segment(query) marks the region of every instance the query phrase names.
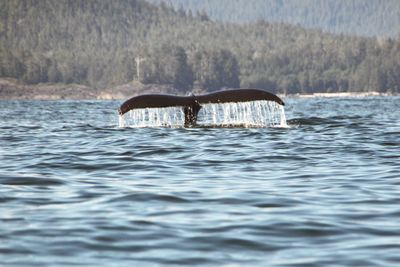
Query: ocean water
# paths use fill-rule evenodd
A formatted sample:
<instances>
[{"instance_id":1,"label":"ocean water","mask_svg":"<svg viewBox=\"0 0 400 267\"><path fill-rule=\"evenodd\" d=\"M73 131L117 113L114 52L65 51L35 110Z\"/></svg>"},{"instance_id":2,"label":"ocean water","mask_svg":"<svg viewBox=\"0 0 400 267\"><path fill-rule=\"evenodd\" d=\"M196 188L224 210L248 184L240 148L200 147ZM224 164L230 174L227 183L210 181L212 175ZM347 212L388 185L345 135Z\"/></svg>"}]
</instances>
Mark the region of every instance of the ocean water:
<instances>
[{"instance_id":1,"label":"ocean water","mask_svg":"<svg viewBox=\"0 0 400 267\"><path fill-rule=\"evenodd\" d=\"M166 127L142 128L120 127L116 110L122 101L0 101L0 266L279 266L400 266L400 97L369 97L365 98L286 98L285 112L289 127L236 128L170 128Z\"/></svg>"}]
</instances>

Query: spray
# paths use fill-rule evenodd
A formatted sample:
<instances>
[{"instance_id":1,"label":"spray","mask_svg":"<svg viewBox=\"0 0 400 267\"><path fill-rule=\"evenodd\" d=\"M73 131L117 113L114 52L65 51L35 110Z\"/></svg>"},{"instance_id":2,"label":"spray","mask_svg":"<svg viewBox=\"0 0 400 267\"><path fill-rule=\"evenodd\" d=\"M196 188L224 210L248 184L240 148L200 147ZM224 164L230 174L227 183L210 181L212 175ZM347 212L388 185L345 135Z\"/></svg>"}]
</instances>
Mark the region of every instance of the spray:
<instances>
[{"instance_id":1,"label":"spray","mask_svg":"<svg viewBox=\"0 0 400 267\"><path fill-rule=\"evenodd\" d=\"M262 100L263 101L255 101L231 103L213 104L203 104L198 114L197 124L202 127L288 127L285 116L284 107L275 102ZM185 119L182 107L167 107L165 108L155 108L135 109L131 110L123 116L119 116L119 127L183 127Z\"/></svg>"}]
</instances>

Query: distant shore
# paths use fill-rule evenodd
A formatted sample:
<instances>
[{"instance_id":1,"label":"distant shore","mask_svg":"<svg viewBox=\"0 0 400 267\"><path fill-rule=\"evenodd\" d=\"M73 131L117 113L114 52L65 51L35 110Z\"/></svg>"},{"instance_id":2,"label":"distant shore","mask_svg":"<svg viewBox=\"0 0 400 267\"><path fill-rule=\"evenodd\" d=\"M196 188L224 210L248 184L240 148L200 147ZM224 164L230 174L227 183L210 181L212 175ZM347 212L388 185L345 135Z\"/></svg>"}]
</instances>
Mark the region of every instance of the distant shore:
<instances>
[{"instance_id":1,"label":"distant shore","mask_svg":"<svg viewBox=\"0 0 400 267\"><path fill-rule=\"evenodd\" d=\"M176 89L169 85L131 83L119 86L109 89L94 89L87 86L75 84L47 84L29 85L20 83L13 79L0 79L0 100L79 100L121 100L129 98L135 95L156 93L171 94L179 95L183 93L177 91ZM334 93L325 93L303 94L279 95L285 97L313 98L314 97L356 97L391 96L391 94L376 92L338 92ZM198 95L202 93L201 89L198 93Z\"/></svg>"},{"instance_id":2,"label":"distant shore","mask_svg":"<svg viewBox=\"0 0 400 267\"><path fill-rule=\"evenodd\" d=\"M95 89L87 86L75 84L47 84L29 85L20 83L13 79L0 79L0 100L59 100L63 99L78 100L91 100L95 99L104 100L113 100L124 99L140 94L161 93L176 94L180 93L176 89L168 85L162 85L134 83L127 84L108 89Z\"/></svg>"},{"instance_id":3,"label":"distant shore","mask_svg":"<svg viewBox=\"0 0 400 267\"><path fill-rule=\"evenodd\" d=\"M378 91L373 91L369 92L341 92L323 93L303 94L296 94L288 95L286 96L292 97L307 98L326 97L365 97L384 96L393 96L393 94L377 92Z\"/></svg>"}]
</instances>

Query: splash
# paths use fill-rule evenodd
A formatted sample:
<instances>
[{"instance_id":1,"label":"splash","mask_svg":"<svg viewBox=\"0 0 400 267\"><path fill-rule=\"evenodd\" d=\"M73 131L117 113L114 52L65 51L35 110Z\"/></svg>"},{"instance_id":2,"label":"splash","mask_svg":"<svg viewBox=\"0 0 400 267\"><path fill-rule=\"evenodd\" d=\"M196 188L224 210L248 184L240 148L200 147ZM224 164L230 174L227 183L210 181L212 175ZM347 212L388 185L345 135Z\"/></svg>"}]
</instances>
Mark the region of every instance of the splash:
<instances>
[{"instance_id":1,"label":"splash","mask_svg":"<svg viewBox=\"0 0 400 267\"><path fill-rule=\"evenodd\" d=\"M284 111L284 107L274 102L268 101L253 101L249 102L228 103L220 104L209 104L203 105L203 107L200 111L198 117L198 124L207 126L226 127L233 127L237 126L246 127L287 127L286 119Z\"/></svg>"},{"instance_id":2,"label":"splash","mask_svg":"<svg viewBox=\"0 0 400 267\"><path fill-rule=\"evenodd\" d=\"M182 107L167 107L165 108L152 108L136 109L130 110L127 114L123 116L119 116L119 127L133 127L137 128L148 127L183 127L184 123L184 113Z\"/></svg>"},{"instance_id":3,"label":"splash","mask_svg":"<svg viewBox=\"0 0 400 267\"><path fill-rule=\"evenodd\" d=\"M198 114L197 124L201 127L279 127L288 127L285 114L284 107L275 102L262 100L258 101L231 103L215 104L204 104ZM119 127L183 127L185 119L182 107L168 107L166 108L155 108L135 109L130 111L125 115L119 117Z\"/></svg>"}]
</instances>

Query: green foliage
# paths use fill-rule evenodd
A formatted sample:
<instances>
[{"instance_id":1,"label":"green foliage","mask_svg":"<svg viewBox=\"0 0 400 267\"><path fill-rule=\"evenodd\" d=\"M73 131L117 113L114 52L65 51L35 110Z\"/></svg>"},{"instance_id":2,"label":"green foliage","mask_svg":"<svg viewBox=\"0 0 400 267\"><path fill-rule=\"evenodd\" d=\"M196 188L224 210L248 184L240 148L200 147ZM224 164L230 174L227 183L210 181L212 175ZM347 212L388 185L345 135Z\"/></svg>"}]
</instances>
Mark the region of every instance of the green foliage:
<instances>
[{"instance_id":1,"label":"green foliage","mask_svg":"<svg viewBox=\"0 0 400 267\"><path fill-rule=\"evenodd\" d=\"M218 49L220 50L204 51L200 51L196 52L192 60L192 64L194 68L196 74L196 78L197 84L212 91L217 90L224 87L236 88L240 86L239 75L239 66L236 57L229 51L225 49Z\"/></svg>"},{"instance_id":2,"label":"green foliage","mask_svg":"<svg viewBox=\"0 0 400 267\"><path fill-rule=\"evenodd\" d=\"M185 91L185 89L192 88L194 79L193 76L193 72L191 67L187 61L187 56L185 51L182 47L174 45L169 45L165 44L158 48L156 48L142 60L144 60L141 64L144 74L144 78L139 77L142 82L149 83L153 83L172 84L176 88Z\"/></svg>"},{"instance_id":3,"label":"green foliage","mask_svg":"<svg viewBox=\"0 0 400 267\"><path fill-rule=\"evenodd\" d=\"M175 11L165 4L157 6L140 0L115 0L111 1L93 0L42 0L38 1L24 0L1 0L0 8L0 77L12 77L30 84L47 82L78 83L98 88L112 87L138 80L143 83L172 84L183 92L191 89L194 84L211 91L226 87L250 87L263 88L280 93L302 93L348 91L376 91L400 93L400 40L327 34L319 30L306 30L302 27L259 21L255 23L238 25L211 21L204 12L186 12L182 9ZM139 64L135 61L139 58L143 59Z\"/></svg>"}]
</instances>

